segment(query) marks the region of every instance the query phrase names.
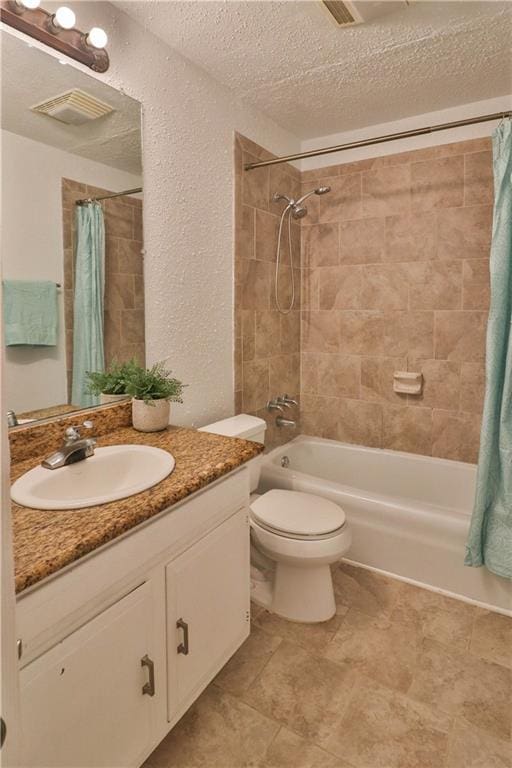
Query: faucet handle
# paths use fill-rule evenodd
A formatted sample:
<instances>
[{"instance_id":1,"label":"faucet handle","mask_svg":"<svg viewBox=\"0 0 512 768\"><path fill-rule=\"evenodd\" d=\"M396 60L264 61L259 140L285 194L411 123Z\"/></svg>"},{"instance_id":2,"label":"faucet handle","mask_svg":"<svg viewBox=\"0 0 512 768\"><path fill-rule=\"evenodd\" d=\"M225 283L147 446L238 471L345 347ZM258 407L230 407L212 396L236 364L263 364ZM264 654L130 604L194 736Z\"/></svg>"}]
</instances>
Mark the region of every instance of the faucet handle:
<instances>
[{"instance_id":1,"label":"faucet handle","mask_svg":"<svg viewBox=\"0 0 512 768\"><path fill-rule=\"evenodd\" d=\"M277 402L280 404L287 406L285 407L297 406L298 402L295 400L291 398L286 394L281 395L283 396L277 398Z\"/></svg>"},{"instance_id":2,"label":"faucet handle","mask_svg":"<svg viewBox=\"0 0 512 768\"><path fill-rule=\"evenodd\" d=\"M267 403L266 407L269 412L276 411L282 412L283 414L284 410L281 403L279 398L275 398L277 399L269 400Z\"/></svg>"},{"instance_id":3,"label":"faucet handle","mask_svg":"<svg viewBox=\"0 0 512 768\"><path fill-rule=\"evenodd\" d=\"M68 441L72 442L78 440L80 437L80 431L83 426L88 430L93 428L93 422L90 420L85 420L82 425L74 425L67 427L65 431L65 435Z\"/></svg>"}]
</instances>

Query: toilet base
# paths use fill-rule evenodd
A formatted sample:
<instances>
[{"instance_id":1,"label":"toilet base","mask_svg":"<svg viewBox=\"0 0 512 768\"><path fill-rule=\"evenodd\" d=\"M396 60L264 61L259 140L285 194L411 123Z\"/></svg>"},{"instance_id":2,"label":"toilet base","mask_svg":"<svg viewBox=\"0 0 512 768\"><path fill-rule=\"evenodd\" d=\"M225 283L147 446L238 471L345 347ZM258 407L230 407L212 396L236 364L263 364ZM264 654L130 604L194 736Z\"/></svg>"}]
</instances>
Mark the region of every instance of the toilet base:
<instances>
[{"instance_id":1,"label":"toilet base","mask_svg":"<svg viewBox=\"0 0 512 768\"><path fill-rule=\"evenodd\" d=\"M273 572L266 571L265 575L261 574L262 578L251 578L251 600L256 604L287 620L300 623L315 623L327 621L336 613L336 609L331 572L329 565L322 565L306 568L293 566L286 563L276 563Z\"/></svg>"}]
</instances>

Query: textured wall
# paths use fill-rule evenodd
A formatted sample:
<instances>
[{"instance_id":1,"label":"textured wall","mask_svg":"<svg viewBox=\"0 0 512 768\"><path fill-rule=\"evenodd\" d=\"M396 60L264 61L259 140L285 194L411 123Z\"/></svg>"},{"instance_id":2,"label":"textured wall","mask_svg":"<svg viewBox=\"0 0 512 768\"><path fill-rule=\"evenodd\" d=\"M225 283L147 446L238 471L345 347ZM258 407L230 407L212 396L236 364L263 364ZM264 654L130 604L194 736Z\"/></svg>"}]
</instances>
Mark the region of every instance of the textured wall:
<instances>
[{"instance_id":1,"label":"textured wall","mask_svg":"<svg viewBox=\"0 0 512 768\"><path fill-rule=\"evenodd\" d=\"M145 363L143 261L142 200L131 195L103 201L105 236L105 267L104 330L105 365L109 365L112 361L125 362L134 358L141 364ZM110 194L113 190L90 186L79 181L62 178L62 203L64 266L64 294L68 399L69 403L72 381L73 339L73 324L75 216L75 201L78 199Z\"/></svg>"},{"instance_id":2,"label":"textured wall","mask_svg":"<svg viewBox=\"0 0 512 768\"><path fill-rule=\"evenodd\" d=\"M275 423L277 412L269 413L265 406L269 400L286 393L296 400L299 394L300 350L300 227L298 222L292 223L292 243L295 262L296 301L293 309L288 315L281 315L276 308L274 292L276 250L280 215L284 204L272 202L274 192L297 198L300 193L300 172L287 164L245 172L243 164L271 157L270 153L239 134L235 138L235 411L254 414L267 420L266 445L271 447L287 441L296 434L292 428L276 428ZM287 307L291 299L291 273L288 244L288 227L283 230L281 251L283 260L280 275L278 297L282 306ZM294 408L283 415L298 419L298 409Z\"/></svg>"},{"instance_id":3,"label":"textured wall","mask_svg":"<svg viewBox=\"0 0 512 768\"><path fill-rule=\"evenodd\" d=\"M332 193L316 200L316 216L302 220L303 301L301 399L303 432L351 442L466 461L477 460L484 380L485 332L489 297L488 264L492 214L492 167L490 139L484 138L303 172L303 181L332 185ZM397 370L422 371L425 383L422 397L397 394L393 391L393 372Z\"/></svg>"},{"instance_id":4,"label":"textured wall","mask_svg":"<svg viewBox=\"0 0 512 768\"><path fill-rule=\"evenodd\" d=\"M196 426L232 414L234 409L233 326L233 201L234 187L232 153L234 131L239 130L279 154L297 150L300 141L263 115L235 99L230 91L166 45L112 5L101 2L69 2L76 13L78 26L84 29L97 25L105 28L109 36L110 69L103 76L84 70L140 101L143 109L144 224L147 358L149 363L166 358L175 375L188 383L184 405L173 407L173 422Z\"/></svg>"}]
</instances>

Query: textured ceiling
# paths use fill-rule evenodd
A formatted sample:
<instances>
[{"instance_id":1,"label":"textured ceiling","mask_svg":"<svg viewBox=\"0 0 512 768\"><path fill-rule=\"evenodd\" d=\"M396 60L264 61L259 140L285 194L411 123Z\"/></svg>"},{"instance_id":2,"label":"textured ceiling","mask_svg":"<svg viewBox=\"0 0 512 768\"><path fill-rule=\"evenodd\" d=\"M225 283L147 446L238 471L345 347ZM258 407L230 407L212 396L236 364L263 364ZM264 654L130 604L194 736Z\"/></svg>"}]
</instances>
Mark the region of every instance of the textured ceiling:
<instances>
[{"instance_id":1,"label":"textured ceiling","mask_svg":"<svg viewBox=\"0 0 512 768\"><path fill-rule=\"evenodd\" d=\"M138 175L142 173L141 157L140 103L72 67L60 64L58 60L33 47L29 47L25 42L7 33L2 33L1 100L1 127L8 131L115 168ZM78 126L67 125L47 116L30 112L30 106L76 87L84 90L110 104L116 111L104 117Z\"/></svg>"},{"instance_id":2,"label":"textured ceiling","mask_svg":"<svg viewBox=\"0 0 512 768\"><path fill-rule=\"evenodd\" d=\"M318 2L287 0L243 1L119 0L115 4L160 38L285 128L305 139L379 123L506 94L512 91L511 56L512 28L512 2L452 2L412 2L410 6L370 23L339 29L329 20Z\"/></svg>"}]
</instances>

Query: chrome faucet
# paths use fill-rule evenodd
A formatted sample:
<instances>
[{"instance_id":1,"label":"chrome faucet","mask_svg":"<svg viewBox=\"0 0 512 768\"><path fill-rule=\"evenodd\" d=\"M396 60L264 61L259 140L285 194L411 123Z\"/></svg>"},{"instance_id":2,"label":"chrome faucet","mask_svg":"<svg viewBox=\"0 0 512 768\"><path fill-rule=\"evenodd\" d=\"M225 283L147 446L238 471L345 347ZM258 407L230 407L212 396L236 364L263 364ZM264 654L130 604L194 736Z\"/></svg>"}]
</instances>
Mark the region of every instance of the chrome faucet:
<instances>
[{"instance_id":1,"label":"chrome faucet","mask_svg":"<svg viewBox=\"0 0 512 768\"><path fill-rule=\"evenodd\" d=\"M278 397L277 396L276 402L281 406L283 406L287 408L288 408L299 405L297 401L291 398L286 394L283 395Z\"/></svg>"},{"instance_id":2,"label":"chrome faucet","mask_svg":"<svg viewBox=\"0 0 512 768\"><path fill-rule=\"evenodd\" d=\"M94 449L96 445L96 440L92 438L82 438L80 434L80 430L82 426L89 430L93 428L93 422L89 420L85 420L82 425L70 426L65 431L65 437L62 445L60 449L49 456L41 462L41 466L51 470L63 467L82 460L94 455Z\"/></svg>"}]
</instances>

